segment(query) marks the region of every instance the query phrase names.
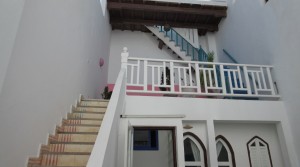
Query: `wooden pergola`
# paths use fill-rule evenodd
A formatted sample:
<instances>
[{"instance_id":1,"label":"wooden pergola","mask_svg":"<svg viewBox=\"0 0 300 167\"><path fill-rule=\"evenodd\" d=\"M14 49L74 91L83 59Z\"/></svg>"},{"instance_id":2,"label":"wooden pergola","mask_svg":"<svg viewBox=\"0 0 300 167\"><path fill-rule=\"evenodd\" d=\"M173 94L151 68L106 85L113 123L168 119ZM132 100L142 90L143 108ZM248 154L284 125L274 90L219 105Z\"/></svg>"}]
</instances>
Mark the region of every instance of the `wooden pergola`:
<instances>
[{"instance_id":1,"label":"wooden pergola","mask_svg":"<svg viewBox=\"0 0 300 167\"><path fill-rule=\"evenodd\" d=\"M218 30L218 25L222 18L226 17L227 6L203 5L198 4L176 3L157 1L133 0L108 0L108 8L110 16L110 22L113 29L129 30L136 31L134 30L147 32L148 31L145 25L149 26L158 25L164 25L168 24L172 27L191 28L197 28L199 35L203 35L207 32L213 32Z\"/></svg>"}]
</instances>

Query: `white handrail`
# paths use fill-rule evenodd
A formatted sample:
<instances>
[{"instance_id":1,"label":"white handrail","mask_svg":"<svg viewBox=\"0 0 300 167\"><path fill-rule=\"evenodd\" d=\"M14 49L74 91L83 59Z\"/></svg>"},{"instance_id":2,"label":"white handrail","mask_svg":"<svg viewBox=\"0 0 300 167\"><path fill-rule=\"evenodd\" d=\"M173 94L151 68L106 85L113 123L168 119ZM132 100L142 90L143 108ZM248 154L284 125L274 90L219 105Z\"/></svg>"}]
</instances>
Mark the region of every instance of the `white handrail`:
<instances>
[{"instance_id":1,"label":"white handrail","mask_svg":"<svg viewBox=\"0 0 300 167\"><path fill-rule=\"evenodd\" d=\"M273 85L273 79L271 73L273 66L267 65L238 64L226 63L205 62L153 59L128 57L126 62L127 72L127 86L132 86L138 89L127 89L127 92L158 94L182 94L206 96L237 97L247 97L256 98L260 97L269 98L277 98L281 97L277 94ZM170 77L167 79L171 83L165 84L166 77ZM195 76L192 80L196 82L191 82L192 79L190 73ZM170 76L166 76L165 73L170 73ZM159 90L164 87L164 91Z\"/></svg>"},{"instance_id":2,"label":"white handrail","mask_svg":"<svg viewBox=\"0 0 300 167\"><path fill-rule=\"evenodd\" d=\"M268 67L272 68L275 66L269 65L261 65L247 64L243 64L227 63L210 62L197 62L197 63L205 65L213 65L213 64L217 65L221 65L236 66L241 66L258 67ZM165 62L169 62L186 63L195 63L195 61L187 61L177 60L161 59L156 59L144 58L132 57L128 57L128 60L143 60L150 61Z\"/></svg>"},{"instance_id":3,"label":"white handrail","mask_svg":"<svg viewBox=\"0 0 300 167\"><path fill-rule=\"evenodd\" d=\"M125 99L126 87L126 68L122 68L119 74L115 85L114 90L109 103L101 125L97 138L90 157L88 162L87 167L105 167L112 166L110 167L116 166L118 147L117 149L118 137L118 133L120 117L122 113ZM125 48L121 56L128 54ZM123 62L123 64L127 62Z\"/></svg>"}]
</instances>

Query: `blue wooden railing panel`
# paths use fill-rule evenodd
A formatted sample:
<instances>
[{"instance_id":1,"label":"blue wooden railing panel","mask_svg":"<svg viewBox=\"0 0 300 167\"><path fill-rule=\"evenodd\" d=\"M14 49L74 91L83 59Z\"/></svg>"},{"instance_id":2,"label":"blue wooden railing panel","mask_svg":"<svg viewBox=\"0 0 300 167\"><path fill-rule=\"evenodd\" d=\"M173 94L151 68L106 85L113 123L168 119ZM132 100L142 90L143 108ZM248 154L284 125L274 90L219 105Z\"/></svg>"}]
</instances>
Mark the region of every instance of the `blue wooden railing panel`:
<instances>
[{"instance_id":1,"label":"blue wooden railing panel","mask_svg":"<svg viewBox=\"0 0 300 167\"><path fill-rule=\"evenodd\" d=\"M186 56L190 56L193 61L207 61L208 56L204 50L200 47L199 49L194 47L191 43L190 43L182 36L176 31L172 28L171 27L169 31L165 31L164 26L157 26L160 32L163 32L167 38L168 37L171 40L169 41L174 41L176 46L180 47L180 50L186 52Z\"/></svg>"},{"instance_id":2,"label":"blue wooden railing panel","mask_svg":"<svg viewBox=\"0 0 300 167\"><path fill-rule=\"evenodd\" d=\"M236 64L240 64L239 63L229 52L227 52L224 48L223 51L228 58L233 62ZM244 91L239 91L235 90L234 93L237 94L246 94L246 92ZM252 76L251 76L248 74L250 80L252 83L253 79ZM228 81L228 74L227 76L225 75L226 78L226 84L228 84L230 83L227 83ZM240 81L238 79L238 86L240 85ZM244 88L245 86L245 84L243 83L241 83ZM258 85L257 81L255 81L255 84ZM242 68L241 67L241 71L244 72Z\"/></svg>"},{"instance_id":3,"label":"blue wooden railing panel","mask_svg":"<svg viewBox=\"0 0 300 167\"><path fill-rule=\"evenodd\" d=\"M223 51L228 58L233 62L237 64L239 64L236 59L234 59L224 48Z\"/></svg>"}]
</instances>

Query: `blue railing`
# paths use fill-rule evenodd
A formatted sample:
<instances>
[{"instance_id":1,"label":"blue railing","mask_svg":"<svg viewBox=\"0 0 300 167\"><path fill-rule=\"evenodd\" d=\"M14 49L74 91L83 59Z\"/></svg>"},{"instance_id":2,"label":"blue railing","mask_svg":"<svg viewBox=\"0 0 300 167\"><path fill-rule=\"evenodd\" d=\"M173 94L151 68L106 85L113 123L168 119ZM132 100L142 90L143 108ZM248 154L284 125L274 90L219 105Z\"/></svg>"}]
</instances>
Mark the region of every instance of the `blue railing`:
<instances>
[{"instance_id":1,"label":"blue railing","mask_svg":"<svg viewBox=\"0 0 300 167\"><path fill-rule=\"evenodd\" d=\"M224 48L223 51L228 58L233 62L237 64L239 64L236 59L234 59Z\"/></svg>"},{"instance_id":2,"label":"blue railing","mask_svg":"<svg viewBox=\"0 0 300 167\"><path fill-rule=\"evenodd\" d=\"M179 47L180 47L181 51L185 51L186 52L186 56L191 56L192 60L195 61L208 61L208 56L205 52L201 47L199 49L194 47L191 43L190 43L182 36L172 28L168 31L165 30L164 26L157 26L159 29L159 31L164 33L166 37L168 37L170 40L171 41L175 42L175 45Z\"/></svg>"},{"instance_id":3,"label":"blue railing","mask_svg":"<svg viewBox=\"0 0 300 167\"><path fill-rule=\"evenodd\" d=\"M239 63L229 52L227 52L224 48L223 51L228 58L233 62L236 64L240 64ZM245 94L245 91L238 91L235 93L241 94ZM251 82L253 82L253 78L252 77L252 76L248 74L248 76ZM226 77L225 75L227 81L225 82L228 82L228 73ZM257 84L255 85L258 86L258 82L256 81L253 83ZM245 87L244 83L242 83L242 86ZM238 84L240 84L239 78L238 80ZM241 71L244 72L244 71L241 67Z\"/></svg>"}]
</instances>

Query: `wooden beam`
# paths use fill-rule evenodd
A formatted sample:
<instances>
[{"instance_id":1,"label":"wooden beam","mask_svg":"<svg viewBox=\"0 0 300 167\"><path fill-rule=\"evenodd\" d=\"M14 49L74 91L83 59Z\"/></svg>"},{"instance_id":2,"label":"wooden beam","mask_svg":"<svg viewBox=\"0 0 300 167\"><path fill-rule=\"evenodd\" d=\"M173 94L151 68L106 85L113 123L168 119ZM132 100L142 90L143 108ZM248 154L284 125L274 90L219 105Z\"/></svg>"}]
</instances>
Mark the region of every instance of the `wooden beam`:
<instances>
[{"instance_id":1,"label":"wooden beam","mask_svg":"<svg viewBox=\"0 0 300 167\"><path fill-rule=\"evenodd\" d=\"M150 11L154 12L173 13L182 13L186 14L203 15L208 15L218 17L226 17L226 9L209 9L192 7L190 8L185 7L167 6L152 5L146 4L135 4L131 3L115 2L108 1L108 9L111 10L124 10L122 9L129 10Z\"/></svg>"},{"instance_id":2,"label":"wooden beam","mask_svg":"<svg viewBox=\"0 0 300 167\"><path fill-rule=\"evenodd\" d=\"M167 21L161 20L148 20L130 19L129 19L111 18L110 17L110 22L113 26L115 24L132 25L145 25L149 26L158 25L165 25L166 23L170 25L172 27L188 28L192 28L201 29L209 31L217 31L218 29L218 25L212 25L196 23L190 23L174 22Z\"/></svg>"}]
</instances>

